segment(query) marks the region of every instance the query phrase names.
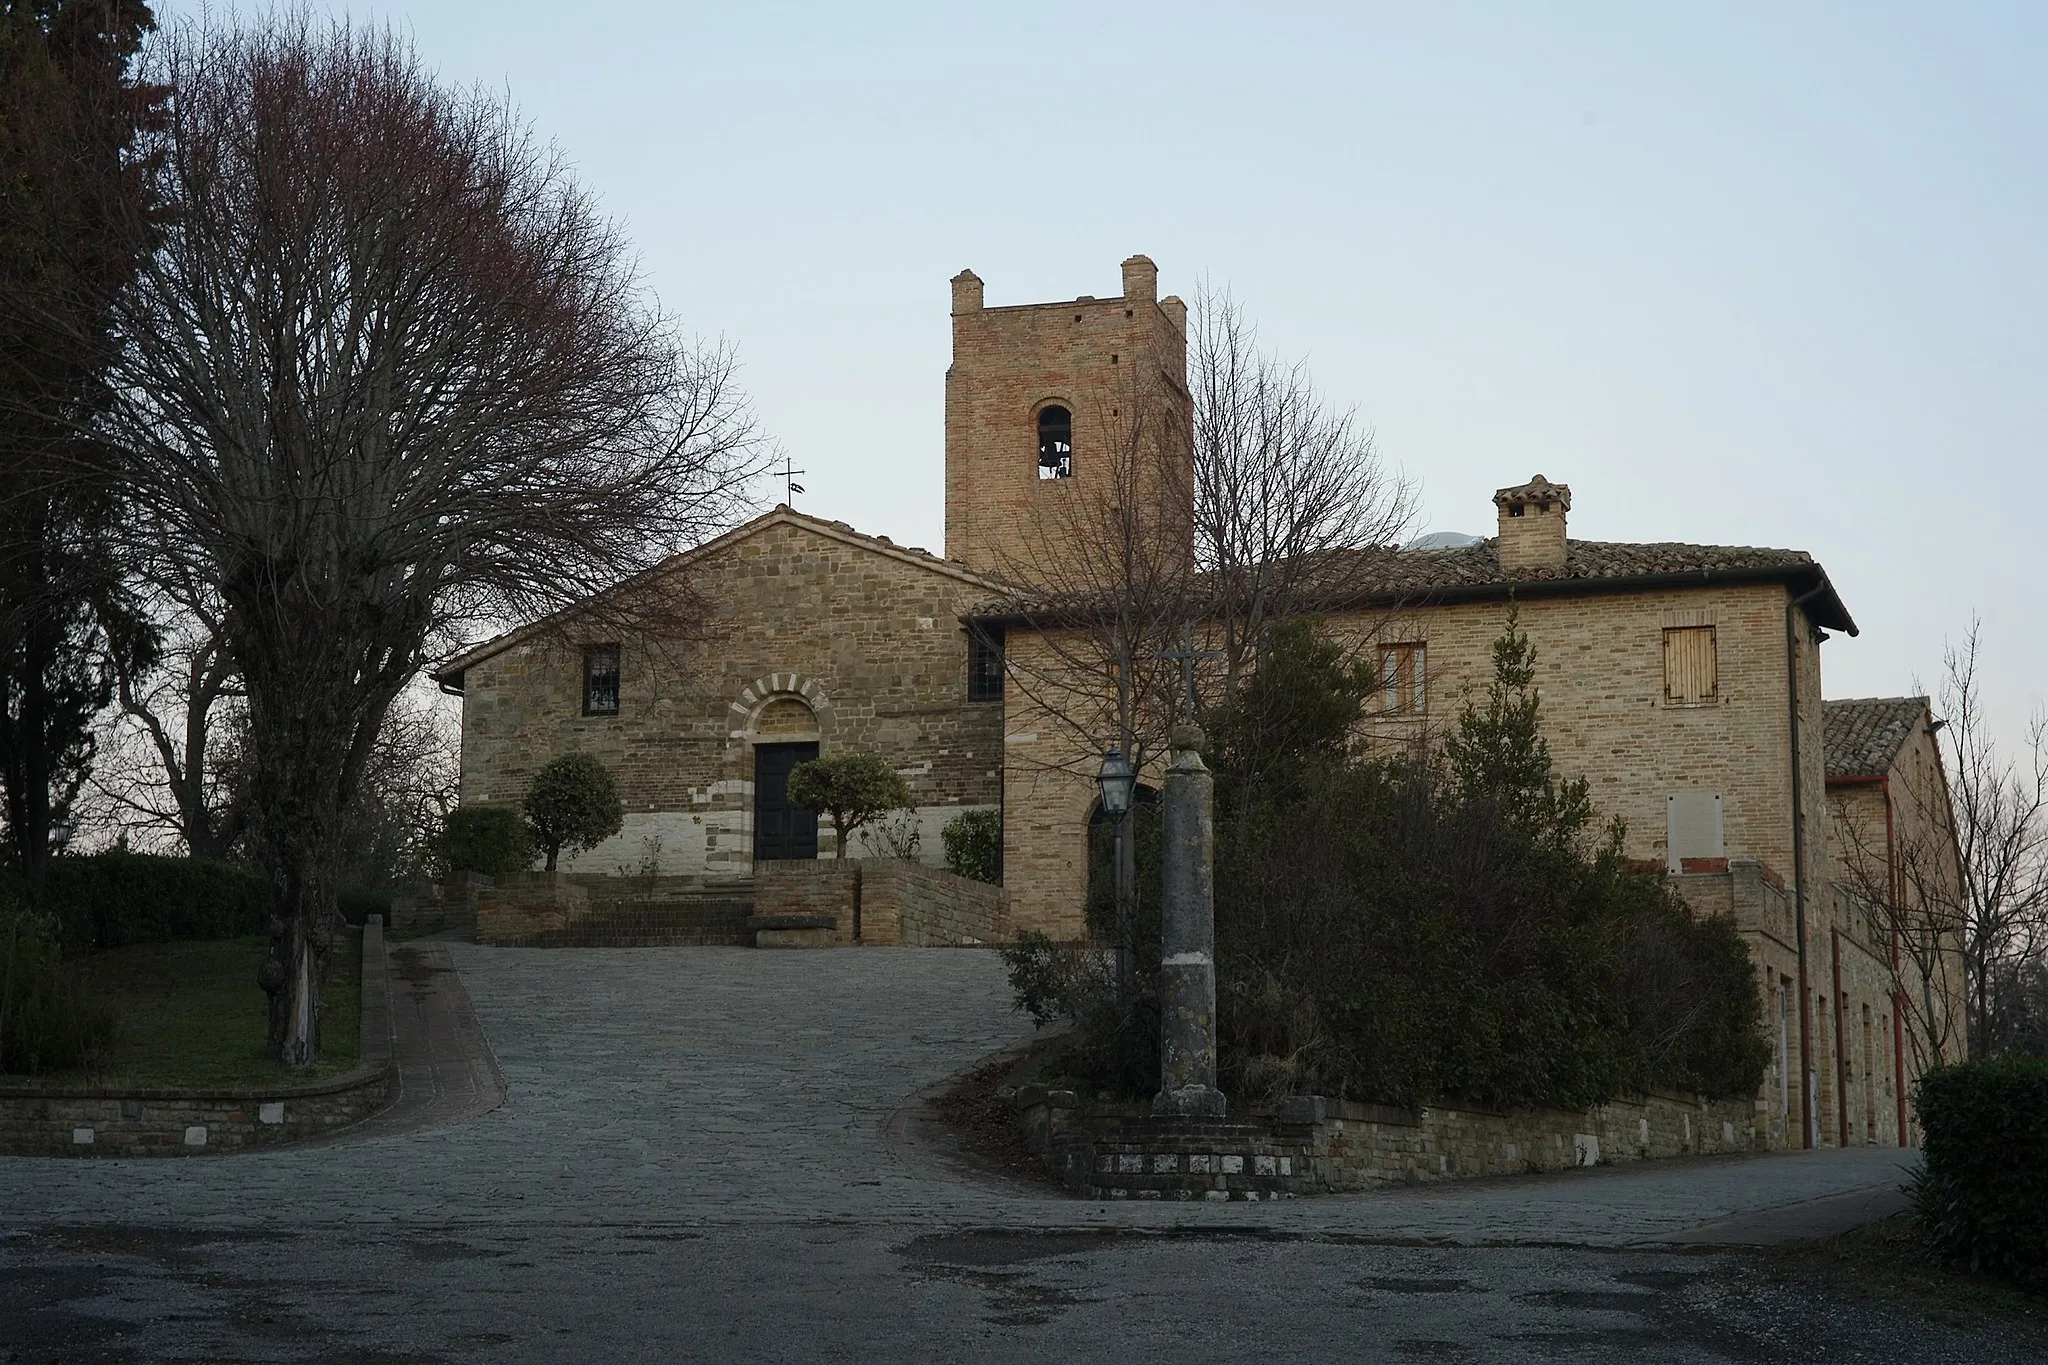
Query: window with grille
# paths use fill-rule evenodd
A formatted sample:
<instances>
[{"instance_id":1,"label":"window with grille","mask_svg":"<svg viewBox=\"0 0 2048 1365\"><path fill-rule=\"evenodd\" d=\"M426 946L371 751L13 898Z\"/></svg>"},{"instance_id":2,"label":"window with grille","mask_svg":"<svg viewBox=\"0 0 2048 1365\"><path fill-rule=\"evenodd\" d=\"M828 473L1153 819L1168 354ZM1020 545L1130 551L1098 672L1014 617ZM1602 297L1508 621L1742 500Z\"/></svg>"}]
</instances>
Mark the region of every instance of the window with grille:
<instances>
[{"instance_id":1,"label":"window with grille","mask_svg":"<svg viewBox=\"0 0 2048 1365\"><path fill-rule=\"evenodd\" d=\"M1384 644L1380 649L1380 680L1384 699L1383 708L1388 714L1419 715L1426 711L1425 666L1425 647L1422 643Z\"/></svg>"},{"instance_id":2,"label":"window with grille","mask_svg":"<svg viewBox=\"0 0 2048 1365\"><path fill-rule=\"evenodd\" d=\"M616 715L619 711L620 692L619 647L616 643L585 646L584 658L583 715Z\"/></svg>"},{"instance_id":3,"label":"window with grille","mask_svg":"<svg viewBox=\"0 0 2048 1365\"><path fill-rule=\"evenodd\" d=\"M1068 408L1058 405L1049 405L1039 411L1037 418L1038 474L1040 479L1064 479L1072 476L1072 415Z\"/></svg>"},{"instance_id":4,"label":"window with grille","mask_svg":"<svg viewBox=\"0 0 2048 1365\"><path fill-rule=\"evenodd\" d=\"M1715 626L1689 626L1664 629L1665 702L1671 705L1701 705L1713 703L1718 697L1716 630Z\"/></svg>"},{"instance_id":5,"label":"window with grille","mask_svg":"<svg viewBox=\"0 0 2048 1365\"><path fill-rule=\"evenodd\" d=\"M1003 638L1001 632L970 629L968 635L968 701L973 702L997 702L1003 699L1004 687Z\"/></svg>"}]
</instances>

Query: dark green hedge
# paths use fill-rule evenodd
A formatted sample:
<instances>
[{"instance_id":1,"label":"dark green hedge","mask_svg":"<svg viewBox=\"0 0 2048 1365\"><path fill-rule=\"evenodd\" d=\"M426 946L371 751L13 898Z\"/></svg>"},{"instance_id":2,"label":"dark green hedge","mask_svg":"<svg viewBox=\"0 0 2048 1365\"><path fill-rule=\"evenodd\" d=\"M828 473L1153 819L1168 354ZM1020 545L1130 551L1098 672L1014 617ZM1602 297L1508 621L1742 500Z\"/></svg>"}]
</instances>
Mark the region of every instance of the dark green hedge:
<instances>
[{"instance_id":1,"label":"dark green hedge","mask_svg":"<svg viewBox=\"0 0 2048 1365\"><path fill-rule=\"evenodd\" d=\"M1940 1254L1966 1269L2012 1279L2037 1290L2048 1289L2048 1058L2015 1058L1957 1064L1927 1072L1916 1086L1914 1104L1925 1133L1923 1169L1912 1189L1921 1223Z\"/></svg>"},{"instance_id":2,"label":"dark green hedge","mask_svg":"<svg viewBox=\"0 0 2048 1365\"><path fill-rule=\"evenodd\" d=\"M47 874L46 906L58 918L65 955L75 955L137 943L222 938L263 932L267 923L268 885L258 872L238 864L204 859L165 857L112 850L88 856L52 858ZM16 877L0 893L18 899L22 890Z\"/></svg>"}]
</instances>

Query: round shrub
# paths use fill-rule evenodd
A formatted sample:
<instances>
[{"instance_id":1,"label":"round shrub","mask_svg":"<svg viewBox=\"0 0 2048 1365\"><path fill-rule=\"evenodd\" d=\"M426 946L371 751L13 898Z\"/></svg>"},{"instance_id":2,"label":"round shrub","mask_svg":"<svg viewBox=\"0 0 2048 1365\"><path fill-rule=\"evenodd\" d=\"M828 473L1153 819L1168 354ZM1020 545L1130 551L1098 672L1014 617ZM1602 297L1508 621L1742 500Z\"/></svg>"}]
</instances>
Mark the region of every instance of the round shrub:
<instances>
[{"instance_id":1,"label":"round shrub","mask_svg":"<svg viewBox=\"0 0 2048 1365\"><path fill-rule=\"evenodd\" d=\"M546 871L556 870L559 853L565 848L572 852L590 849L622 829L624 809L613 777L599 760L587 754L573 753L557 757L542 768L522 804L533 845L544 855Z\"/></svg>"}]
</instances>

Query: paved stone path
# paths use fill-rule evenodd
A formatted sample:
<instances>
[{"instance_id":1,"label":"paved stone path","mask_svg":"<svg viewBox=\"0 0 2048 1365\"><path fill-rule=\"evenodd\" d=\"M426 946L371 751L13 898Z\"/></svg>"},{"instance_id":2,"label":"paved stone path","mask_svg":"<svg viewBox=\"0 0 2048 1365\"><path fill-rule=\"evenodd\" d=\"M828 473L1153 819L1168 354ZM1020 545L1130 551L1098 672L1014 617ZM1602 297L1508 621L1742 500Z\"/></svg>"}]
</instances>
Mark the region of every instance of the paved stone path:
<instances>
[{"instance_id":1,"label":"paved stone path","mask_svg":"<svg viewBox=\"0 0 2048 1365\"><path fill-rule=\"evenodd\" d=\"M1010 1009L998 958L979 951L764 952L741 949L517 950L448 942L400 959L399 1008L450 1008L421 991L444 950L461 972L505 1079L507 1102L489 1109L491 1078L454 1064L461 1087L441 1090L430 1109L371 1124L342 1144L196 1160L0 1161L0 1208L16 1219L149 1221L181 1225L419 1219L583 1223L850 1220L923 1225L1260 1227L1483 1244L1521 1241L1621 1245L1770 1208L1897 1183L1908 1154L1882 1148L1756 1159L1722 1158L1431 1186L1272 1205L1089 1204L1006 1185L993 1187L893 1149L880 1137L885 1118L910 1094L1028 1036L1030 1025ZM456 1117L456 1121L421 1128L421 1116Z\"/></svg>"},{"instance_id":2,"label":"paved stone path","mask_svg":"<svg viewBox=\"0 0 2048 1365\"><path fill-rule=\"evenodd\" d=\"M469 1044L412 1053L407 1109L333 1144L184 1160L0 1159L0 1344L22 1362L168 1360L519 1361L633 1359L1128 1359L1172 1344L1187 1360L1381 1358L1528 1359L1802 1359L1852 1340L1846 1359L2029 1359L2029 1347L1865 1314L1839 1330L1813 1325L1826 1307L1727 1278L1746 1262L1646 1249L1656 1239L1753 1242L1870 1211L1904 1173L1896 1150L1671 1162L1262 1205L1084 1204L1016 1184L984 1182L884 1139L885 1121L906 1097L1027 1036L993 954L974 951L761 952L737 949L515 950L454 943L417 950L393 1002L457 1040L469 1026L440 956L458 967L506 1087L502 1105Z\"/></svg>"}]
</instances>

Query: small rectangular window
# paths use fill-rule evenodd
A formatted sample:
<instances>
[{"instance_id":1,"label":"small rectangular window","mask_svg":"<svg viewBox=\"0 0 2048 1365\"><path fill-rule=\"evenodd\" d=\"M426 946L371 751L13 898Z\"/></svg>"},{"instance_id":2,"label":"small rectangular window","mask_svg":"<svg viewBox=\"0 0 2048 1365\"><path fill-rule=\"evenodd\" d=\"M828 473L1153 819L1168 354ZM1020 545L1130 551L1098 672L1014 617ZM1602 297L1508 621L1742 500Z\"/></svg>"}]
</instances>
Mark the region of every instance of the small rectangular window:
<instances>
[{"instance_id":1,"label":"small rectangular window","mask_svg":"<svg viewBox=\"0 0 2048 1365\"><path fill-rule=\"evenodd\" d=\"M1003 637L1001 632L970 628L968 635L968 701L973 702L1000 702L1004 697L1004 680Z\"/></svg>"},{"instance_id":2,"label":"small rectangular window","mask_svg":"<svg viewBox=\"0 0 2048 1365\"><path fill-rule=\"evenodd\" d=\"M583 715L618 715L620 699L620 653L618 644L586 645L584 654Z\"/></svg>"},{"instance_id":3,"label":"small rectangular window","mask_svg":"<svg viewBox=\"0 0 2048 1365\"><path fill-rule=\"evenodd\" d=\"M1383 708L1388 714L1419 715L1426 713L1425 646L1419 643L1381 645L1379 678L1384 698Z\"/></svg>"},{"instance_id":4,"label":"small rectangular window","mask_svg":"<svg viewBox=\"0 0 2048 1365\"><path fill-rule=\"evenodd\" d=\"M1666 628L1663 632L1665 680L1665 702L1670 705L1701 705L1713 703L1718 696L1716 629L1713 625Z\"/></svg>"}]
</instances>

